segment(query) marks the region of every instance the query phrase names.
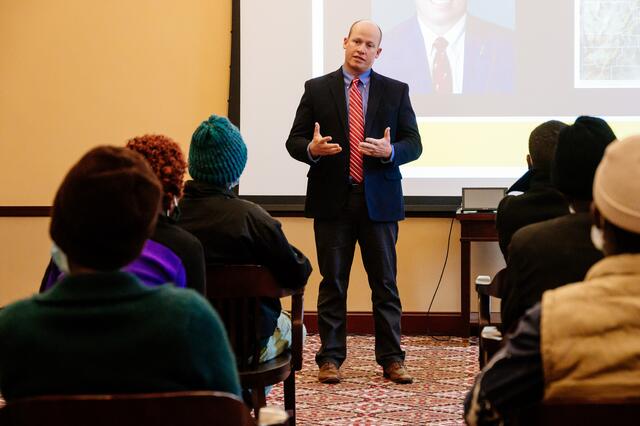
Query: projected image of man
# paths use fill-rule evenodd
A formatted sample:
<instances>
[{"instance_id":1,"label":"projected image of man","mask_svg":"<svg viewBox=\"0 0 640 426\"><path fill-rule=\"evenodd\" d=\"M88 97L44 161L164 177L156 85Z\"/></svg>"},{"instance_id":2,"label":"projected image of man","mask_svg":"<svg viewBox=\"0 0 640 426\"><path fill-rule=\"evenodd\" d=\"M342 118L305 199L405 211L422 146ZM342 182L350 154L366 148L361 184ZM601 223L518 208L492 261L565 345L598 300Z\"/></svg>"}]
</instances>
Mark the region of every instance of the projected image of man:
<instances>
[{"instance_id":1,"label":"projected image of man","mask_svg":"<svg viewBox=\"0 0 640 426\"><path fill-rule=\"evenodd\" d=\"M336 383L341 381L340 367L346 357L346 305L349 276L357 241L372 293L376 362L383 367L384 376L397 383L412 383L412 378L404 366L405 354L400 345L400 328L401 306L396 281L397 266L395 245L398 237L398 221L405 217L399 165L418 159L422 151L415 115L410 102L408 85L383 76L370 69L381 52L382 32L372 21L357 21L343 40L344 62L338 71L307 81L286 146L292 157L309 165L305 211L305 216L314 218L314 228L319 267L322 276L318 298L318 325L322 344L315 358L320 370L317 378L324 383Z\"/></svg>"},{"instance_id":2,"label":"projected image of man","mask_svg":"<svg viewBox=\"0 0 640 426\"><path fill-rule=\"evenodd\" d=\"M492 93L509 92L513 90L514 75L514 31L482 20L467 13L467 0L415 0L415 15L391 30L385 40L385 47L389 52L378 62L376 70L406 82L410 85L413 94L437 93L442 94L477 93Z\"/></svg>"}]
</instances>

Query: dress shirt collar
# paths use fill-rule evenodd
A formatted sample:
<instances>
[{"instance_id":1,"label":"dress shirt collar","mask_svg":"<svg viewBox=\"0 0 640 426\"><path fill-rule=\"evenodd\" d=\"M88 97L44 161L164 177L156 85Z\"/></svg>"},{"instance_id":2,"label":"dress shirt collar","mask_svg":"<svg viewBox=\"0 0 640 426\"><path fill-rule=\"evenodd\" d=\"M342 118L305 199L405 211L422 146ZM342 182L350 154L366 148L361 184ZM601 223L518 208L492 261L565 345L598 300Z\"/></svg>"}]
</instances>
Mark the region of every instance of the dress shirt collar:
<instances>
[{"instance_id":1,"label":"dress shirt collar","mask_svg":"<svg viewBox=\"0 0 640 426\"><path fill-rule=\"evenodd\" d=\"M371 68L363 73L358 76L358 77L362 83L365 89L368 85L370 80L371 70ZM347 88L350 87L352 80L357 76L354 76L347 72L343 66L342 71L344 78L345 85Z\"/></svg>"}]
</instances>

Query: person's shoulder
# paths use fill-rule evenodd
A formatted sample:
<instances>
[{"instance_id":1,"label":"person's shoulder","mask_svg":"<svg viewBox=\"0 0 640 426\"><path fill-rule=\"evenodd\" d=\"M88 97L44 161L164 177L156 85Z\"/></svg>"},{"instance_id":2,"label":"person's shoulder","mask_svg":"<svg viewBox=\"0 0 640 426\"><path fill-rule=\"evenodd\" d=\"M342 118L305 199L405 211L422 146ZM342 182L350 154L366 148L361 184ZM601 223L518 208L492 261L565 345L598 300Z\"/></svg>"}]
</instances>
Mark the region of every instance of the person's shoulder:
<instances>
[{"instance_id":1,"label":"person's shoulder","mask_svg":"<svg viewBox=\"0 0 640 426\"><path fill-rule=\"evenodd\" d=\"M541 188L535 188L518 195L508 195L504 197L499 204L498 211L513 208L537 208L534 206L553 205L557 204L565 207L566 203L563 195L557 189L550 187L545 187Z\"/></svg>"},{"instance_id":2,"label":"person's shoulder","mask_svg":"<svg viewBox=\"0 0 640 426\"><path fill-rule=\"evenodd\" d=\"M515 255L516 253L524 251L547 250L548 246L551 244L573 223L575 215L569 214L529 224L517 230L512 237L510 249L510 255Z\"/></svg>"},{"instance_id":3,"label":"person's shoulder","mask_svg":"<svg viewBox=\"0 0 640 426\"><path fill-rule=\"evenodd\" d=\"M546 240L549 235L554 233L554 231L558 226L556 222L557 218L547 220L526 225L516 231L513 236L511 242L512 247L532 247L531 245L537 241Z\"/></svg>"},{"instance_id":4,"label":"person's shoulder","mask_svg":"<svg viewBox=\"0 0 640 426\"><path fill-rule=\"evenodd\" d=\"M193 247L201 247L201 244L197 237L196 237L188 231L178 225L167 220L161 221L159 220L155 231L150 239L166 246L171 249L174 245Z\"/></svg>"},{"instance_id":5,"label":"person's shoulder","mask_svg":"<svg viewBox=\"0 0 640 426\"><path fill-rule=\"evenodd\" d=\"M372 69L372 78L384 82L385 85L393 89L403 89L409 86L404 82L384 75L379 73Z\"/></svg>"},{"instance_id":6,"label":"person's shoulder","mask_svg":"<svg viewBox=\"0 0 640 426\"><path fill-rule=\"evenodd\" d=\"M264 222L275 225L280 223L276 219L272 217L268 211L258 204L251 201L238 198L245 212L246 216L252 219L260 222Z\"/></svg>"},{"instance_id":7,"label":"person's shoulder","mask_svg":"<svg viewBox=\"0 0 640 426\"><path fill-rule=\"evenodd\" d=\"M241 222L257 224L267 224L275 226L280 223L274 218L261 206L253 201L241 198L236 196L231 198L224 199L224 208L221 209L231 217L233 217L236 221Z\"/></svg>"},{"instance_id":8,"label":"person's shoulder","mask_svg":"<svg viewBox=\"0 0 640 426\"><path fill-rule=\"evenodd\" d=\"M541 223L547 224L545 229L553 230L558 229L565 229L574 225L588 223L590 224L591 220L591 217L589 213L577 213L569 214L569 213L564 215L549 219Z\"/></svg>"},{"instance_id":9,"label":"person's shoulder","mask_svg":"<svg viewBox=\"0 0 640 426\"><path fill-rule=\"evenodd\" d=\"M524 204L534 206L533 208L539 208L558 209L567 213L569 212L568 204L564 195L557 189L551 186L542 186L544 187L533 188L519 196L518 197Z\"/></svg>"},{"instance_id":10,"label":"person's shoulder","mask_svg":"<svg viewBox=\"0 0 640 426\"><path fill-rule=\"evenodd\" d=\"M4 307L0 311L0 333L4 332L6 327L12 328L24 323L24 320L34 314L37 307L36 299L37 295L32 297L16 301Z\"/></svg>"},{"instance_id":11,"label":"person's shoulder","mask_svg":"<svg viewBox=\"0 0 640 426\"><path fill-rule=\"evenodd\" d=\"M504 27L474 16L472 15L467 15L467 24L466 31L469 36L473 38L479 38L485 41L494 41L511 42L515 36L515 32L511 29Z\"/></svg>"},{"instance_id":12,"label":"person's shoulder","mask_svg":"<svg viewBox=\"0 0 640 426\"><path fill-rule=\"evenodd\" d=\"M327 81L333 80L337 78L341 77L341 68L337 70L330 72L321 76L315 77L310 79L305 82L305 86L310 87L322 87L326 86Z\"/></svg>"},{"instance_id":13,"label":"person's shoulder","mask_svg":"<svg viewBox=\"0 0 640 426\"><path fill-rule=\"evenodd\" d=\"M523 194L519 194L521 195L507 195L501 199L498 205L497 209L497 213L498 217L499 217L513 205L513 203L518 203L519 199Z\"/></svg>"},{"instance_id":14,"label":"person's shoulder","mask_svg":"<svg viewBox=\"0 0 640 426\"><path fill-rule=\"evenodd\" d=\"M161 310L164 316L170 315L173 319L172 323L179 327L187 326L202 329L202 328L209 329L215 327L209 331L215 332L224 328L221 320L218 314L208 301L195 290L187 288L178 288L172 285L168 284L162 286L156 293L159 300L161 300L160 306L155 308Z\"/></svg>"},{"instance_id":15,"label":"person's shoulder","mask_svg":"<svg viewBox=\"0 0 640 426\"><path fill-rule=\"evenodd\" d=\"M258 204L250 200L238 197L234 201L237 207L238 208L243 210L247 212L247 214L262 215L269 215L267 211L262 207Z\"/></svg>"},{"instance_id":16,"label":"person's shoulder","mask_svg":"<svg viewBox=\"0 0 640 426\"><path fill-rule=\"evenodd\" d=\"M197 312L209 314L214 311L208 301L195 290L188 288L179 288L170 284L166 284L156 288L155 294L157 298L167 305L169 311L173 310L173 314L177 315L181 313L188 316Z\"/></svg>"}]
</instances>

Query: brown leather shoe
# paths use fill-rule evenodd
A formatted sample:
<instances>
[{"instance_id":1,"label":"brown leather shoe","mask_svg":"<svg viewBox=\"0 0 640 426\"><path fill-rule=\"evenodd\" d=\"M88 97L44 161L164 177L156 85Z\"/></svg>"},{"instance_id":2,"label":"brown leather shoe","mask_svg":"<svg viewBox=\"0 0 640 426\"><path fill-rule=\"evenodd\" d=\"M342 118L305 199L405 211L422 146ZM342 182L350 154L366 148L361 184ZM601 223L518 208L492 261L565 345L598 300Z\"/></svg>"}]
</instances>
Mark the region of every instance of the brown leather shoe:
<instances>
[{"instance_id":1,"label":"brown leather shoe","mask_svg":"<svg viewBox=\"0 0 640 426\"><path fill-rule=\"evenodd\" d=\"M332 362L329 361L321 363L319 370L318 377L319 382L329 384L333 384L340 383L341 379L338 366Z\"/></svg>"},{"instance_id":2,"label":"brown leather shoe","mask_svg":"<svg viewBox=\"0 0 640 426\"><path fill-rule=\"evenodd\" d=\"M394 382L400 384L409 384L413 383L413 378L407 371L402 362L398 361L394 361L388 365L383 369L384 373L384 377L389 379Z\"/></svg>"}]
</instances>

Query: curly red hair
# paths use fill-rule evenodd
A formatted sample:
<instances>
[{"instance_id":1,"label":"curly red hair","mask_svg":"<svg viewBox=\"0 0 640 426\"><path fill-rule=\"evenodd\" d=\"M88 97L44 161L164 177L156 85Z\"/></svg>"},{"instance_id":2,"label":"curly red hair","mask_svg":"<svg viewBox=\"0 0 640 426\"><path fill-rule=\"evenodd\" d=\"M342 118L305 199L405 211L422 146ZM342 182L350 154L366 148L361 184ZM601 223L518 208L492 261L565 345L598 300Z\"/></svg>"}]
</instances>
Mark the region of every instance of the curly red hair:
<instances>
[{"instance_id":1,"label":"curly red hair","mask_svg":"<svg viewBox=\"0 0 640 426\"><path fill-rule=\"evenodd\" d=\"M162 135L149 134L130 139L127 143L126 147L143 155L149 163L162 184L164 193L163 198L163 209L168 209L174 197L180 199L182 195L184 183L184 176L187 168L187 164L181 149L179 145L169 137Z\"/></svg>"}]
</instances>

